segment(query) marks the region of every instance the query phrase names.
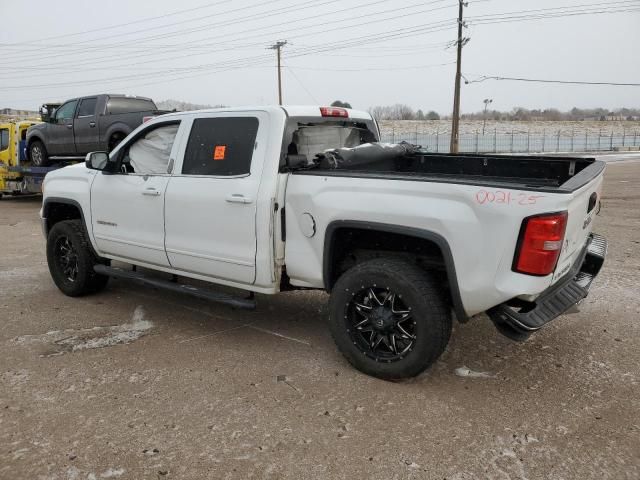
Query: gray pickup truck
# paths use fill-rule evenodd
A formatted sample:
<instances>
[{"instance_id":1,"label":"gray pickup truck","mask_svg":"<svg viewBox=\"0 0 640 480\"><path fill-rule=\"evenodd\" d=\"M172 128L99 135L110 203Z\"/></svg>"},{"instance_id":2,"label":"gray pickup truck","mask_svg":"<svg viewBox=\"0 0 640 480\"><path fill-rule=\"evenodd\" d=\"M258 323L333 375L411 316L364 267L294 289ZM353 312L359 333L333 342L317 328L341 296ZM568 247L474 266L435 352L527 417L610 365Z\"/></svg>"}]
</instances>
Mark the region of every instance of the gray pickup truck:
<instances>
[{"instance_id":1,"label":"gray pickup truck","mask_svg":"<svg viewBox=\"0 0 640 480\"><path fill-rule=\"evenodd\" d=\"M54 161L82 159L91 151L110 151L133 130L143 123L145 117L155 116L167 112L158 110L154 102L148 98L132 96L103 94L72 99L65 102L50 115L45 122L30 127L27 133L27 149L28 157L33 166L45 166Z\"/></svg>"}]
</instances>

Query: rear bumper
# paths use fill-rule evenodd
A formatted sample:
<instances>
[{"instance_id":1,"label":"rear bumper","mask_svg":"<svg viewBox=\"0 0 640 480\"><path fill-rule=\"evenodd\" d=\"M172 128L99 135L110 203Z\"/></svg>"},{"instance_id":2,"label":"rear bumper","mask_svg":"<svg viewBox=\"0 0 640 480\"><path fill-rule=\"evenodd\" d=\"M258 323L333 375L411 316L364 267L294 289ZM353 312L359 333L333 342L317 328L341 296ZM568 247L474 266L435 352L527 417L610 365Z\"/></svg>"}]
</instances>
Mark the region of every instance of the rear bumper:
<instances>
[{"instance_id":1,"label":"rear bumper","mask_svg":"<svg viewBox=\"0 0 640 480\"><path fill-rule=\"evenodd\" d=\"M581 254L568 273L560 280L542 293L534 302L518 308L505 303L492 308L487 313L500 331L511 338L518 340L524 339L532 332L537 330L578 303L587 296L590 286L602 267L607 250L607 242L604 237L596 234L591 234Z\"/></svg>"}]
</instances>

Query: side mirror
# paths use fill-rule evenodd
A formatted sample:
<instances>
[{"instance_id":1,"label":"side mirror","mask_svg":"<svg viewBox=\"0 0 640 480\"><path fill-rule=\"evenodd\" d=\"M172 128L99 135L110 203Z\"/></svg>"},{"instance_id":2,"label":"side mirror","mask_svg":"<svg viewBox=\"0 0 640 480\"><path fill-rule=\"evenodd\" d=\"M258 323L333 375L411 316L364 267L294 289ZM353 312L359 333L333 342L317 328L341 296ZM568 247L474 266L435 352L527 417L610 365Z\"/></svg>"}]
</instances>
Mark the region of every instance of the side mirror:
<instances>
[{"instance_id":1,"label":"side mirror","mask_svg":"<svg viewBox=\"0 0 640 480\"><path fill-rule=\"evenodd\" d=\"M90 169L102 171L106 169L109 162L109 156L107 152L98 151L88 153L85 158L85 163L86 167Z\"/></svg>"}]
</instances>

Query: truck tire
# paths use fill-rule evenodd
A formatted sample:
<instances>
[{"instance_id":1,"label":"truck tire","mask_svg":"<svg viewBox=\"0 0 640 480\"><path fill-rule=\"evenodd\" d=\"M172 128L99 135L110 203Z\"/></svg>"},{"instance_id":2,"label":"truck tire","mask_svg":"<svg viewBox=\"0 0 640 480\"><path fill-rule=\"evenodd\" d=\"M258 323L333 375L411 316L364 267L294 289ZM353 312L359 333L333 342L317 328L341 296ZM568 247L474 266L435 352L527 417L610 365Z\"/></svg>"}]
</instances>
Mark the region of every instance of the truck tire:
<instances>
[{"instance_id":1,"label":"truck tire","mask_svg":"<svg viewBox=\"0 0 640 480\"><path fill-rule=\"evenodd\" d=\"M32 166L43 167L48 165L48 155L45 147L43 143L39 140L34 140L29 146L29 158L31 162Z\"/></svg>"},{"instance_id":2,"label":"truck tire","mask_svg":"<svg viewBox=\"0 0 640 480\"><path fill-rule=\"evenodd\" d=\"M108 147L107 152L110 152L109 153L114 150L121 141L127 136L122 133L118 132L116 132L111 135L108 142Z\"/></svg>"},{"instance_id":3,"label":"truck tire","mask_svg":"<svg viewBox=\"0 0 640 480\"><path fill-rule=\"evenodd\" d=\"M337 281L331 293L330 304L330 330L339 350L355 368L369 375L388 380L407 378L418 375L435 362L444 351L449 340L452 327L452 318L445 294L439 286L434 276L410 263L392 258L364 261L345 272Z\"/></svg>"},{"instance_id":4,"label":"truck tire","mask_svg":"<svg viewBox=\"0 0 640 480\"><path fill-rule=\"evenodd\" d=\"M67 220L56 223L51 229L47 238L47 260L51 276L57 287L65 294L72 297L79 296L100 291L107 285L109 277L95 273L94 266L105 261L96 256L87 238L83 224L81 220Z\"/></svg>"}]
</instances>

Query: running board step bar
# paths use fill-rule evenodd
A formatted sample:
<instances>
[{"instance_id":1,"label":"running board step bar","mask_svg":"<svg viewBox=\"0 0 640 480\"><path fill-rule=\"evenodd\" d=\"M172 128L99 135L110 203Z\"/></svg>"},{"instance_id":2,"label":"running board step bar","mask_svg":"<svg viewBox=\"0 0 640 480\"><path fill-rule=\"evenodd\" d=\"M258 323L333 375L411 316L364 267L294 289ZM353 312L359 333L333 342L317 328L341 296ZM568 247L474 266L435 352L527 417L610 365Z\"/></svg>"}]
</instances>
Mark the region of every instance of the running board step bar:
<instances>
[{"instance_id":1,"label":"running board step bar","mask_svg":"<svg viewBox=\"0 0 640 480\"><path fill-rule=\"evenodd\" d=\"M99 274L117 278L122 278L132 280L141 284L155 287L186 294L199 298L227 305L239 309L254 310L256 307L256 302L252 298L248 299L211 291L188 285L181 284L166 280L147 277L141 272L126 270L119 268L99 264L94 266L94 271Z\"/></svg>"}]
</instances>

